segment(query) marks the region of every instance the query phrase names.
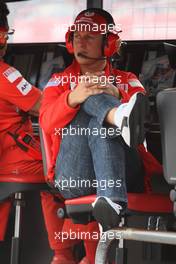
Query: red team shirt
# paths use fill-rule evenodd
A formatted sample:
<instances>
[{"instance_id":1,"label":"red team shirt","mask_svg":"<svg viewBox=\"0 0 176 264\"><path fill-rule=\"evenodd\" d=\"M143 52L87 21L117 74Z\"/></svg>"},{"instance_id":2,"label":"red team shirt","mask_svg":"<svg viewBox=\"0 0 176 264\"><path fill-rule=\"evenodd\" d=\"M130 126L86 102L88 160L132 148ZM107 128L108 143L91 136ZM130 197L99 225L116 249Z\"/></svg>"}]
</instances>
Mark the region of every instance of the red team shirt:
<instances>
[{"instance_id":1,"label":"red team shirt","mask_svg":"<svg viewBox=\"0 0 176 264\"><path fill-rule=\"evenodd\" d=\"M23 160L32 160L26 153L19 149L15 142L7 132L14 132L20 125L22 118L18 111L22 110L26 112L30 110L35 104L39 99L41 95L41 91L33 86L25 80L18 70L10 66L2 61L0 61L0 167L8 163L12 162L17 162ZM24 123L20 129L27 132L32 132L32 126L30 120Z\"/></svg>"}]
</instances>

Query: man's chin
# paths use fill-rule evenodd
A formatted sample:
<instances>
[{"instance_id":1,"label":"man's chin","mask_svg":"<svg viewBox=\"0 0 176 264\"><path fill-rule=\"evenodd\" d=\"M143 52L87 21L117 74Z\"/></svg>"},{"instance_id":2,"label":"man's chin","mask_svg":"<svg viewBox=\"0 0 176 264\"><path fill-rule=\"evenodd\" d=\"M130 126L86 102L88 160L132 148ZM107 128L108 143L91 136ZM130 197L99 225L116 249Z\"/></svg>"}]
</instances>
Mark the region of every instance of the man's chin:
<instances>
[{"instance_id":1,"label":"man's chin","mask_svg":"<svg viewBox=\"0 0 176 264\"><path fill-rule=\"evenodd\" d=\"M76 61L81 65L85 65L89 64L89 65L94 63L95 61L91 59L85 58L79 56L75 56Z\"/></svg>"}]
</instances>

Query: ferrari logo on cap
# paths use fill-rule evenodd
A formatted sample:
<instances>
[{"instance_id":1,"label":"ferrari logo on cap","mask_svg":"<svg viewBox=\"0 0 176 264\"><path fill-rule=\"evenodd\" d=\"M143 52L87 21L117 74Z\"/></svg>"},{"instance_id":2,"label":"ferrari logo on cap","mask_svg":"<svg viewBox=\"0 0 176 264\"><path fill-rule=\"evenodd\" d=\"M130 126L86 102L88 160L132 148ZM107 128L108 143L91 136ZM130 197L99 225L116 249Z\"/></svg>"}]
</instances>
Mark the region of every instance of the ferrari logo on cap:
<instances>
[{"instance_id":1,"label":"ferrari logo on cap","mask_svg":"<svg viewBox=\"0 0 176 264\"><path fill-rule=\"evenodd\" d=\"M90 11L84 13L86 14L83 14L87 17L91 17L95 15L95 13L93 12L88 12Z\"/></svg>"}]
</instances>

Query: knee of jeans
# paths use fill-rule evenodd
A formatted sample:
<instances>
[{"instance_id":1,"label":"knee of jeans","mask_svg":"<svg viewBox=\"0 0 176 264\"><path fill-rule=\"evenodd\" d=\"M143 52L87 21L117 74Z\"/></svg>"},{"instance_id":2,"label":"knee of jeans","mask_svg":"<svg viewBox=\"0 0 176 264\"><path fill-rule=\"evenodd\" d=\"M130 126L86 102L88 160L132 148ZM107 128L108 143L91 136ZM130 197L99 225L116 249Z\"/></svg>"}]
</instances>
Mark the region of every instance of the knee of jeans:
<instances>
[{"instance_id":1,"label":"knee of jeans","mask_svg":"<svg viewBox=\"0 0 176 264\"><path fill-rule=\"evenodd\" d=\"M90 140L90 138L96 138L101 136L103 128L99 123L100 122L98 122L96 117L92 117L89 122L88 129L89 127L90 134L88 136L88 140Z\"/></svg>"},{"instance_id":2,"label":"knee of jeans","mask_svg":"<svg viewBox=\"0 0 176 264\"><path fill-rule=\"evenodd\" d=\"M95 95L88 97L86 101L82 104L83 110L89 114L89 112L96 112L99 107L103 105L108 105L106 104L113 106L111 107L119 106L121 104L119 100L113 96L108 94L97 94L99 95Z\"/></svg>"},{"instance_id":3,"label":"knee of jeans","mask_svg":"<svg viewBox=\"0 0 176 264\"><path fill-rule=\"evenodd\" d=\"M84 110L83 111L82 105L81 107L77 114L74 118L70 123L70 124L65 127L68 127L69 129L70 125L72 126L76 126L80 125L84 126L85 124L85 127L88 123L90 118L89 115L88 116Z\"/></svg>"},{"instance_id":4,"label":"knee of jeans","mask_svg":"<svg viewBox=\"0 0 176 264\"><path fill-rule=\"evenodd\" d=\"M92 117L89 122L88 126L90 129L91 130L96 129L94 128L99 129L102 127L99 122L98 122L96 117Z\"/></svg>"},{"instance_id":5,"label":"knee of jeans","mask_svg":"<svg viewBox=\"0 0 176 264\"><path fill-rule=\"evenodd\" d=\"M93 117L90 119L89 126L88 125L90 132L91 130L91 135L90 133L89 138L90 136L95 138L95 136L102 138L106 138L110 140L115 138L119 138L120 132L119 134L119 129L115 126L104 123L103 126L97 121L97 118ZM121 140L119 140L119 144L121 144Z\"/></svg>"},{"instance_id":6,"label":"knee of jeans","mask_svg":"<svg viewBox=\"0 0 176 264\"><path fill-rule=\"evenodd\" d=\"M89 110L87 109L91 108L97 107L99 101L101 101L101 100L104 95L102 93L101 95L97 95L89 96L86 100L82 105L82 106L84 110Z\"/></svg>"}]
</instances>

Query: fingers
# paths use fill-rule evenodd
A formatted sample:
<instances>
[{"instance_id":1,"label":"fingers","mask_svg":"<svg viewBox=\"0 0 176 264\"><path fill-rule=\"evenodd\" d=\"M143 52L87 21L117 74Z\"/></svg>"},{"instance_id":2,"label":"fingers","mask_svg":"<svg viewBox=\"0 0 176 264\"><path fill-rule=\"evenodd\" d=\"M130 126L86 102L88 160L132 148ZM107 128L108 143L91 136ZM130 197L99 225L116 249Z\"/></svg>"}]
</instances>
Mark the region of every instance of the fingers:
<instances>
[{"instance_id":1,"label":"fingers","mask_svg":"<svg viewBox=\"0 0 176 264\"><path fill-rule=\"evenodd\" d=\"M111 88L110 84L106 83L95 83L97 84L93 83L88 84L90 83L86 84L87 89L88 88L95 89L95 88L100 89L111 89Z\"/></svg>"},{"instance_id":2,"label":"fingers","mask_svg":"<svg viewBox=\"0 0 176 264\"><path fill-rule=\"evenodd\" d=\"M119 97L119 93L117 87L113 85L115 84L109 83L106 79L106 76L103 74L106 72L102 71L97 71L99 72L90 73L88 72L83 75L80 76L81 78L79 83L76 89L78 90L78 94L82 95L84 99L92 95L104 93L114 96L118 98ZM105 77L105 78L101 78L104 77Z\"/></svg>"},{"instance_id":3,"label":"fingers","mask_svg":"<svg viewBox=\"0 0 176 264\"><path fill-rule=\"evenodd\" d=\"M110 84L109 84L105 82L106 83L100 83L98 84L98 88L102 89L100 88L109 89L111 88Z\"/></svg>"},{"instance_id":4,"label":"fingers","mask_svg":"<svg viewBox=\"0 0 176 264\"><path fill-rule=\"evenodd\" d=\"M110 84L104 84L106 85L100 84L95 84L97 85L93 85L86 88L89 90L89 93L94 94L103 93L111 95L116 97L119 98L119 93L118 89L114 86Z\"/></svg>"},{"instance_id":5,"label":"fingers","mask_svg":"<svg viewBox=\"0 0 176 264\"><path fill-rule=\"evenodd\" d=\"M85 83L85 87L88 88L92 88L93 89L98 87L98 83L96 81L96 84L93 80L89 80L91 81Z\"/></svg>"},{"instance_id":6,"label":"fingers","mask_svg":"<svg viewBox=\"0 0 176 264\"><path fill-rule=\"evenodd\" d=\"M107 88L105 87L109 88L109 84L106 82L102 82L99 78L95 79L93 76L92 78L90 77L88 82L85 83L85 85L87 88L97 86L97 88Z\"/></svg>"},{"instance_id":7,"label":"fingers","mask_svg":"<svg viewBox=\"0 0 176 264\"><path fill-rule=\"evenodd\" d=\"M95 85L93 86L92 86L88 88L87 87L87 92L89 96L92 95L101 94L105 91L102 89L97 87L99 86Z\"/></svg>"},{"instance_id":8,"label":"fingers","mask_svg":"<svg viewBox=\"0 0 176 264\"><path fill-rule=\"evenodd\" d=\"M85 76L100 76L104 74L106 72L104 71L98 71L93 73L87 72L86 71Z\"/></svg>"},{"instance_id":9,"label":"fingers","mask_svg":"<svg viewBox=\"0 0 176 264\"><path fill-rule=\"evenodd\" d=\"M88 72L81 76L80 77L81 82L84 82L86 85L86 87L90 87L95 85L96 84L105 83L105 80L103 80L103 83L101 77L104 76L106 78L103 74L106 72L102 71L96 71L98 72L90 73Z\"/></svg>"},{"instance_id":10,"label":"fingers","mask_svg":"<svg viewBox=\"0 0 176 264\"><path fill-rule=\"evenodd\" d=\"M81 83L85 85L87 87L94 86L94 85L99 83L99 77L97 76L89 76L84 75L80 76L80 78L79 83Z\"/></svg>"}]
</instances>

